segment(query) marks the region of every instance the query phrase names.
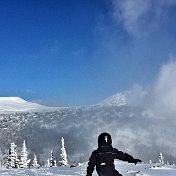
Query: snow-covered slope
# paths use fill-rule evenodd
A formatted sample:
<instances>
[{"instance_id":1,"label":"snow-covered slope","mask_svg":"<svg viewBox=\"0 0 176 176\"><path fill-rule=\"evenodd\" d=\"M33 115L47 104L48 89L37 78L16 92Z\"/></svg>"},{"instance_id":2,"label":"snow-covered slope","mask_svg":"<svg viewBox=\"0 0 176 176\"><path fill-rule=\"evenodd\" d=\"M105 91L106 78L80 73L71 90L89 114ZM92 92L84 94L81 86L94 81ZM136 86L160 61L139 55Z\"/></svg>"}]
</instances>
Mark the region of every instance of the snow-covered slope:
<instances>
[{"instance_id":1,"label":"snow-covered slope","mask_svg":"<svg viewBox=\"0 0 176 176\"><path fill-rule=\"evenodd\" d=\"M128 94L128 92L123 92L125 93L118 93L111 96L99 103L99 105L106 106L123 106L127 104Z\"/></svg>"},{"instance_id":2,"label":"snow-covered slope","mask_svg":"<svg viewBox=\"0 0 176 176\"><path fill-rule=\"evenodd\" d=\"M83 163L77 167L72 168L66 167L42 167L38 169L31 169L33 168L27 169L10 169L0 168L0 175L15 176L23 175L24 176L71 176L84 176L86 175L86 171L87 163ZM176 174L176 169L175 167L171 168L164 166L152 168L151 166L156 164L143 164L145 163L134 165L135 164L130 164L126 162L116 161L118 162L115 162L116 169L124 176L175 176ZM97 176L97 174L95 170L93 173L93 176Z\"/></svg>"},{"instance_id":3,"label":"snow-covered slope","mask_svg":"<svg viewBox=\"0 0 176 176\"><path fill-rule=\"evenodd\" d=\"M51 108L37 104L38 103L34 103L28 102L24 100L19 97L0 97L0 113L15 112L29 112L34 111L47 110L51 109Z\"/></svg>"},{"instance_id":4,"label":"snow-covered slope","mask_svg":"<svg viewBox=\"0 0 176 176\"><path fill-rule=\"evenodd\" d=\"M19 97L0 97L0 114L2 113L25 112L32 112L36 111L37 112L45 110L56 110L60 108L58 107L49 107L41 105L36 103L32 103L25 100ZM104 100L97 105L101 106L123 106L127 105L127 101L129 93L127 92L123 92L125 93L118 93Z\"/></svg>"}]
</instances>

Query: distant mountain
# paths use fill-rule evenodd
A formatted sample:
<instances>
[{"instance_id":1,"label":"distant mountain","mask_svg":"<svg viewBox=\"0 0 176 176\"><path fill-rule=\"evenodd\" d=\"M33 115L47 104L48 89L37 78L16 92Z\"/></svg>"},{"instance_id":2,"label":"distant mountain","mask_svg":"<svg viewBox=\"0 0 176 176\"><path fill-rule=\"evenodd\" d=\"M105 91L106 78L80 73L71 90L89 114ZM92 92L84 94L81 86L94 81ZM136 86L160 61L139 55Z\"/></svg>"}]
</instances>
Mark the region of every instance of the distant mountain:
<instances>
[{"instance_id":1,"label":"distant mountain","mask_svg":"<svg viewBox=\"0 0 176 176\"><path fill-rule=\"evenodd\" d=\"M53 110L53 108L48 107L34 103L28 102L19 97L0 97L0 113L4 113L19 112L29 112L34 111L49 110Z\"/></svg>"},{"instance_id":2,"label":"distant mountain","mask_svg":"<svg viewBox=\"0 0 176 176\"><path fill-rule=\"evenodd\" d=\"M118 93L111 96L99 103L99 105L106 106L122 106L127 105L127 103L129 92L126 92L122 93Z\"/></svg>"},{"instance_id":3,"label":"distant mountain","mask_svg":"<svg viewBox=\"0 0 176 176\"><path fill-rule=\"evenodd\" d=\"M57 110L61 107L49 107L35 103L29 102L19 97L0 97L0 114L3 113L23 112L33 112L48 111L52 111ZM101 106L123 106L127 104L128 94L128 92L123 92L125 93L118 93L104 100L98 104L96 105Z\"/></svg>"}]
</instances>

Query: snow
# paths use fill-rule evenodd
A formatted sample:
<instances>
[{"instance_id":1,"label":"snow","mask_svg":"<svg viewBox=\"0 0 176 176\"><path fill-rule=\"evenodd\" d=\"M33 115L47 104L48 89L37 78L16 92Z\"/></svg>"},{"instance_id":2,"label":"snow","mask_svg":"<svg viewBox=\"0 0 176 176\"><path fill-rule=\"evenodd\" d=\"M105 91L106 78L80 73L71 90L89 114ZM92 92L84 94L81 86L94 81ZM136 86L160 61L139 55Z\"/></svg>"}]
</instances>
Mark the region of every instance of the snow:
<instances>
[{"instance_id":1,"label":"snow","mask_svg":"<svg viewBox=\"0 0 176 176\"><path fill-rule=\"evenodd\" d=\"M49 107L45 106L35 103L29 102L19 97L0 97L0 114L6 113L19 112L37 112L45 110L45 111L56 110L57 110L61 107ZM127 104L126 102L127 100L128 92L124 92L126 93L118 93L106 99L97 105L104 106L122 106Z\"/></svg>"},{"instance_id":2,"label":"snow","mask_svg":"<svg viewBox=\"0 0 176 176\"><path fill-rule=\"evenodd\" d=\"M86 175L86 171L87 163L83 163L83 165L79 165L78 167L72 168L66 166L64 167L42 167L38 169L9 169L1 168L0 171L0 175L3 176L7 175L10 176L74 176L80 176L80 175L84 176ZM171 168L166 167L168 166L163 166L151 168L152 165L158 165L156 164L143 164L145 163L134 165L135 164L131 164L124 162L118 161L114 163L116 164L116 169L125 176L175 176L176 174L176 169L175 167ZM94 170L93 176L97 176L96 172Z\"/></svg>"},{"instance_id":3,"label":"snow","mask_svg":"<svg viewBox=\"0 0 176 176\"><path fill-rule=\"evenodd\" d=\"M55 108L48 107L35 103L33 103L26 101L19 97L0 97L0 113L4 113L19 112L28 112L35 111L48 110L52 110Z\"/></svg>"},{"instance_id":4,"label":"snow","mask_svg":"<svg viewBox=\"0 0 176 176\"><path fill-rule=\"evenodd\" d=\"M63 165L67 166L68 164L67 155L64 143L64 139L62 136L61 143L62 144L60 158L61 156L61 162L60 160L61 165Z\"/></svg>"},{"instance_id":5,"label":"snow","mask_svg":"<svg viewBox=\"0 0 176 176\"><path fill-rule=\"evenodd\" d=\"M124 92L126 93L118 93L114 95L113 95L110 97L109 97L101 102L100 101L99 105L104 106L123 106L127 104L127 102L128 92Z\"/></svg>"}]
</instances>

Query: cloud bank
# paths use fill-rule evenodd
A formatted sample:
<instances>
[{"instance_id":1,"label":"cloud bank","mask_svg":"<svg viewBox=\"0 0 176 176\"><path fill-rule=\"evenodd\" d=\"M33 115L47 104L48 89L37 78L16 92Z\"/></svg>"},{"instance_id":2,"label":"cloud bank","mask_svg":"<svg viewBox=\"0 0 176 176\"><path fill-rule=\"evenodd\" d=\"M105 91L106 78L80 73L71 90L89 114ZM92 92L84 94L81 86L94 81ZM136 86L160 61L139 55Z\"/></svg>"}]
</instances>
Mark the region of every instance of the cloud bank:
<instances>
[{"instance_id":1,"label":"cloud bank","mask_svg":"<svg viewBox=\"0 0 176 176\"><path fill-rule=\"evenodd\" d=\"M176 62L174 61L172 61L167 64L163 65L160 71L159 75L155 84L154 85L153 90L151 95L153 95L153 109L156 113L160 115L160 117L167 118L174 118L174 117L176 113Z\"/></svg>"},{"instance_id":2,"label":"cloud bank","mask_svg":"<svg viewBox=\"0 0 176 176\"><path fill-rule=\"evenodd\" d=\"M109 123L105 123L102 127L97 127L95 131L93 131L93 139L95 140L99 133L104 131L108 131L112 134L113 142L114 146L124 151L132 154L136 157L138 157L145 161L149 161L151 159L154 161L158 161L158 154L163 151L165 158L171 162L176 159L176 150L175 152L176 141L174 138L175 134L176 118L176 60L171 57L170 61L162 65L158 74L150 85L143 87L139 85L135 85L133 89L128 92L127 101L127 105L129 105L129 110L126 106L123 111L123 107L120 111L118 109L114 115L112 112L106 115L106 110L98 119L104 121L108 117L110 119Z\"/></svg>"},{"instance_id":3,"label":"cloud bank","mask_svg":"<svg viewBox=\"0 0 176 176\"><path fill-rule=\"evenodd\" d=\"M174 118L174 117L176 113L176 76L176 61L170 61L162 66L158 75L155 80L151 85L146 88L143 87L138 85L133 88L130 92L129 101L128 99L128 104L132 106L139 106L144 107L150 111L157 117L161 119L167 119Z\"/></svg>"},{"instance_id":4,"label":"cloud bank","mask_svg":"<svg viewBox=\"0 0 176 176\"><path fill-rule=\"evenodd\" d=\"M127 114L123 113L123 119L117 119L112 123L117 125L105 128L108 130L111 129L110 131L113 136L115 145L122 150L131 153L145 161L149 161L151 159L158 162L158 156L160 152L163 152L166 157L170 162L176 158L176 150L175 152L176 141L173 137L175 136L176 116L175 118L176 112L176 61L173 60L165 64L163 64L158 74L153 82L147 87L143 87L139 85L135 85L133 89L128 92L127 101L127 105L135 109L127 110ZM145 154L149 152L151 154Z\"/></svg>"}]
</instances>

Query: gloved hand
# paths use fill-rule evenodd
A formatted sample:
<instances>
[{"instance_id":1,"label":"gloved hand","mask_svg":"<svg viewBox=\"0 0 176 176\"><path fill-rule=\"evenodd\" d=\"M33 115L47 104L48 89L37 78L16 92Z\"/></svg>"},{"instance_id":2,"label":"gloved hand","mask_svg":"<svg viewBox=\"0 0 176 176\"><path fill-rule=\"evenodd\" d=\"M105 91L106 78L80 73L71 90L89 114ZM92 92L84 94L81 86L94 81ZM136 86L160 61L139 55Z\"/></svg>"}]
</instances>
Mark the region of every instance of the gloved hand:
<instances>
[{"instance_id":1,"label":"gloved hand","mask_svg":"<svg viewBox=\"0 0 176 176\"><path fill-rule=\"evenodd\" d=\"M140 159L135 159L135 163L134 161L135 164L142 162Z\"/></svg>"}]
</instances>

